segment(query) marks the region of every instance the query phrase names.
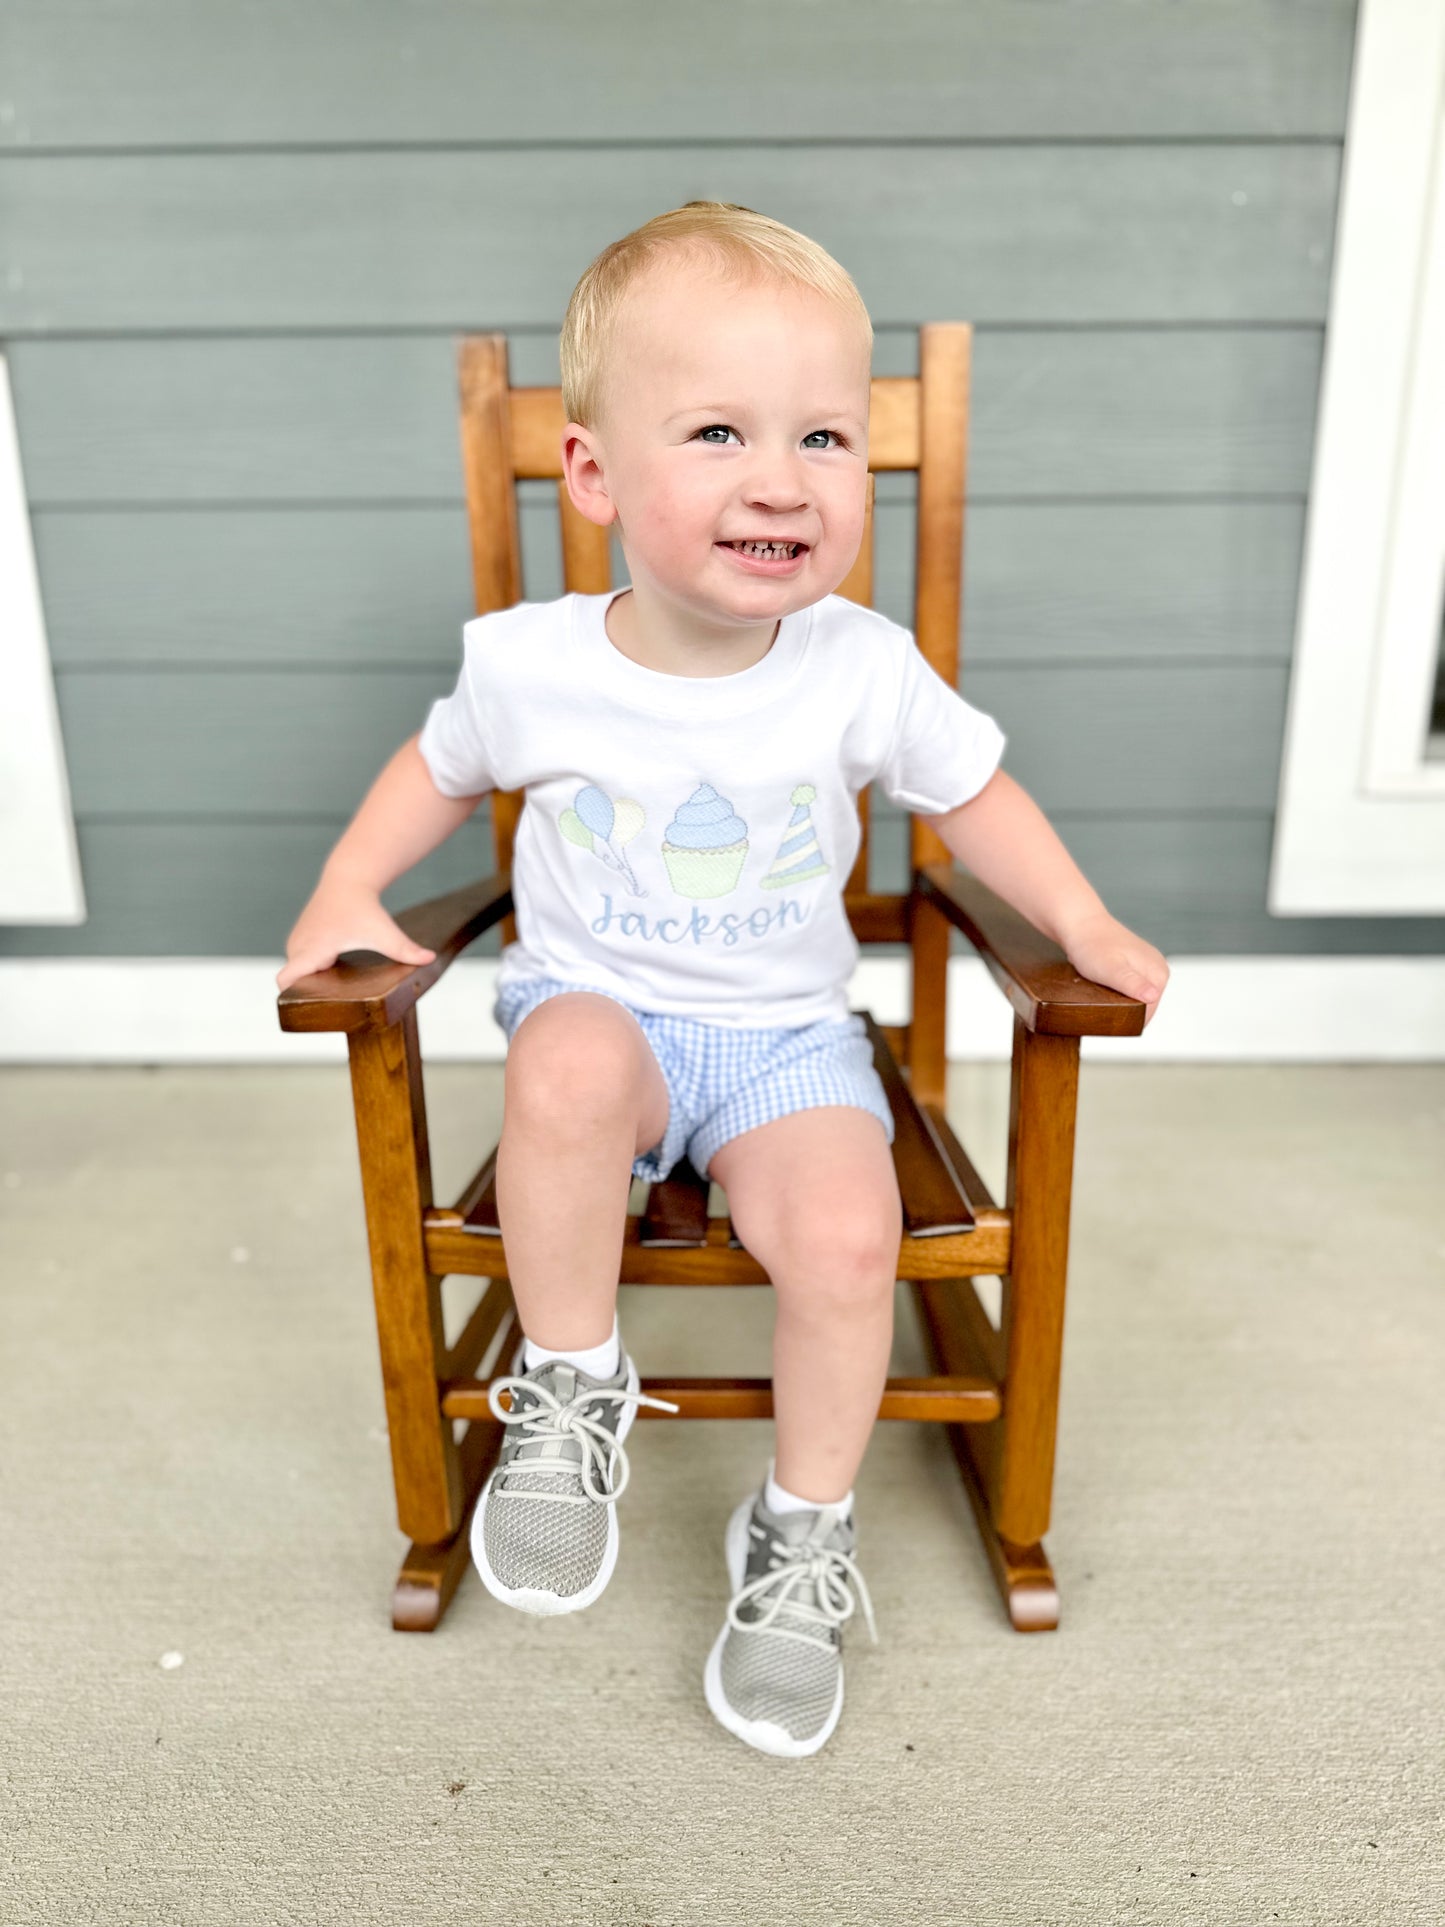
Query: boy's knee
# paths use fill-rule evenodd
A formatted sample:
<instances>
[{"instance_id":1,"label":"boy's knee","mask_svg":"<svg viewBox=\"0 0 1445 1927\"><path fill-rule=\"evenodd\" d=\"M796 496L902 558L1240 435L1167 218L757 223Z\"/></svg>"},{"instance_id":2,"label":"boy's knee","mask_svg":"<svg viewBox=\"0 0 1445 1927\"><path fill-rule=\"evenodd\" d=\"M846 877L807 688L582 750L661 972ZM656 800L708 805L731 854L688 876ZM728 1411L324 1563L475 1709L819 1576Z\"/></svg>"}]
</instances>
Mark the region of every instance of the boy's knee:
<instances>
[{"instance_id":1,"label":"boy's knee","mask_svg":"<svg viewBox=\"0 0 1445 1927\"><path fill-rule=\"evenodd\" d=\"M504 1104L557 1127L572 1121L583 1127L635 1110L640 1070L635 1020L620 1005L597 996L570 993L548 999L528 1015L514 1033L505 1059Z\"/></svg>"},{"instance_id":2,"label":"boy's knee","mask_svg":"<svg viewBox=\"0 0 1445 1927\"><path fill-rule=\"evenodd\" d=\"M870 1311L893 1297L901 1238L901 1211L896 1196L836 1194L830 1198L798 1206L778 1236L773 1275L776 1288L839 1314Z\"/></svg>"}]
</instances>

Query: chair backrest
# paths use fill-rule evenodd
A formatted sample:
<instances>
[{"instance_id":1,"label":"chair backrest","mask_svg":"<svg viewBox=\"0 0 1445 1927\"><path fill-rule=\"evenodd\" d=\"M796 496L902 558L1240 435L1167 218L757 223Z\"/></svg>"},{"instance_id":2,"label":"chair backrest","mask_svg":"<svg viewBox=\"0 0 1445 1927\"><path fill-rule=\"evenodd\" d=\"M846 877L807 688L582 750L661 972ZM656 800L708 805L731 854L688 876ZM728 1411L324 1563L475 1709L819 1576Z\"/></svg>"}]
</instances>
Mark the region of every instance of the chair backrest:
<instances>
[{"instance_id":1,"label":"chair backrest","mask_svg":"<svg viewBox=\"0 0 1445 1927\"><path fill-rule=\"evenodd\" d=\"M917 475L916 579L912 631L930 665L956 688L961 668L962 552L966 486L972 326L963 322L929 322L919 328L919 374L915 377L875 377L871 382L867 515L858 558L837 592L871 608L874 590L874 474L912 469ZM612 589L610 532L577 512L562 478L561 447L565 421L560 387L510 387L507 337L496 333L464 337L459 344L461 433L477 614L509 608L524 598L516 489L518 479L551 479L557 482L564 592L599 594ZM869 800L866 789L859 797L862 838L843 898L858 941L908 941L907 898L868 892ZM522 793L494 792L491 802L498 869L510 869ZM911 864L948 860L949 852L928 824L915 816L911 825ZM503 943L515 940L515 920L503 925Z\"/></svg>"}]
</instances>

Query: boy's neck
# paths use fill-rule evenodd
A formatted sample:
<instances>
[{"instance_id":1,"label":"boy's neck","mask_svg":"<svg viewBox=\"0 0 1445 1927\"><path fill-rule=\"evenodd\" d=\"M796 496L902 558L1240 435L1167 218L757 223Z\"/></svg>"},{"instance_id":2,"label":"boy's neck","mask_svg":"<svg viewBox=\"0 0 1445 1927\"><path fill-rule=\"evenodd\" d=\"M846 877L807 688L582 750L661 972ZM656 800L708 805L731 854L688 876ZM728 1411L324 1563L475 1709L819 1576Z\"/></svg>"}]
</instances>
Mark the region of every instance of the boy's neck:
<instances>
[{"instance_id":1,"label":"boy's neck","mask_svg":"<svg viewBox=\"0 0 1445 1927\"><path fill-rule=\"evenodd\" d=\"M629 587L615 596L606 608L604 628L611 643L624 655L641 666L660 673L683 677L712 678L737 674L753 666L771 650L781 626L776 620L763 641L759 631L742 631L716 642L672 643L640 635L636 593Z\"/></svg>"}]
</instances>

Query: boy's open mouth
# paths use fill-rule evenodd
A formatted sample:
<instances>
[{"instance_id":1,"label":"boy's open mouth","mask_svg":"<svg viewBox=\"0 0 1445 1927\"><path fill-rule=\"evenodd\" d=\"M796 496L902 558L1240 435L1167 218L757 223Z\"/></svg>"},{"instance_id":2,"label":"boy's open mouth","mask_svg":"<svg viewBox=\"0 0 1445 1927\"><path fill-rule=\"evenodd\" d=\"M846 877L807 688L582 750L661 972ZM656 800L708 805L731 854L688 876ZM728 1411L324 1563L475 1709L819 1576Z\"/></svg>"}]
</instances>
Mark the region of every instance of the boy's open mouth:
<instances>
[{"instance_id":1,"label":"boy's open mouth","mask_svg":"<svg viewBox=\"0 0 1445 1927\"><path fill-rule=\"evenodd\" d=\"M807 545L799 542L745 542L733 541L719 544L730 548L739 553L751 555L760 560L789 560L804 550Z\"/></svg>"}]
</instances>

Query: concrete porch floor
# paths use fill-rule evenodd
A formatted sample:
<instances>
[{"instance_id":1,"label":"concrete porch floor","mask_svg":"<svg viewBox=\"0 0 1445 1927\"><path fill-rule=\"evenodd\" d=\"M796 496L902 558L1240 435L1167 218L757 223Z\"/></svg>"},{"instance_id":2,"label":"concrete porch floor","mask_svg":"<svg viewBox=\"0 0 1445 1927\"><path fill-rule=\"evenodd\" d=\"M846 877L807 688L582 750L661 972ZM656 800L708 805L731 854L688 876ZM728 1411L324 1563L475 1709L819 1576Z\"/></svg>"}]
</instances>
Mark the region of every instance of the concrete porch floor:
<instances>
[{"instance_id":1,"label":"concrete porch floor","mask_svg":"<svg viewBox=\"0 0 1445 1927\"><path fill-rule=\"evenodd\" d=\"M649 1423L634 1430L617 1576L588 1613L544 1622L507 1611L469 1573L436 1635L392 1633L387 1602L399 1557L345 1068L11 1069L0 1074L0 1468L6 1715L0 1790L0 1927L415 1923L1019 1923L1435 1923L1445 1885L1445 1638L1445 1068L1084 1065L1052 1553L1064 1607L1058 1632L1025 1638L1008 1630L944 1439L926 1426L879 1426L858 1483L861 1549L882 1643L852 1631L839 1733L811 1762L767 1760L720 1731L704 1707L700 1672L726 1601L721 1529L766 1465L770 1426ZM622 1328L644 1371L768 1371L769 1294L626 1290ZM451 1196L500 1128L501 1067L447 1064L427 1071L438 1198ZM1001 1190L1005 1067L956 1066L949 1112L987 1180ZM902 1294L895 1370L923 1368ZM476 1292L460 1278L446 1285L450 1332Z\"/></svg>"}]
</instances>

